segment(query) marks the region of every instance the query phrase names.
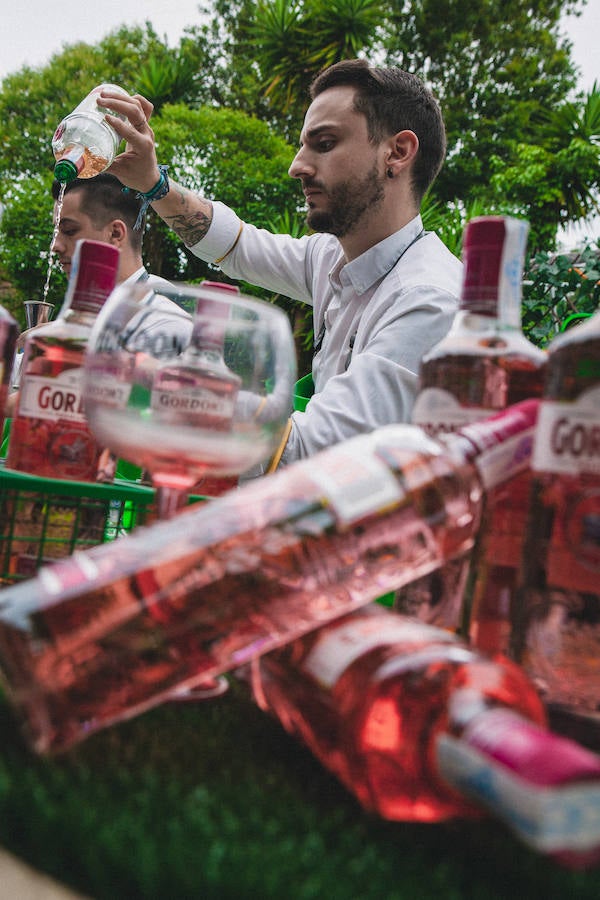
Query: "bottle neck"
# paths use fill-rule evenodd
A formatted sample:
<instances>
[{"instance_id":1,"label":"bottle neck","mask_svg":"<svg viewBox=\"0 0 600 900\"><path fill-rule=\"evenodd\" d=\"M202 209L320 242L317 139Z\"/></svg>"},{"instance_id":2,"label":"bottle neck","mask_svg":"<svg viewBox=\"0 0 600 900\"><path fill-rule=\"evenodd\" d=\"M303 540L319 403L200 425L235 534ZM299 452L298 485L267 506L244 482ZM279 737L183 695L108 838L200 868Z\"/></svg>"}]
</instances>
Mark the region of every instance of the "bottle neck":
<instances>
[{"instance_id":1,"label":"bottle neck","mask_svg":"<svg viewBox=\"0 0 600 900\"><path fill-rule=\"evenodd\" d=\"M455 432L439 436L438 440L447 447L451 453L457 453L477 467L484 489L488 490L506 481L529 468L532 452L534 435L540 401L532 398L513 405L490 417L464 426Z\"/></svg>"},{"instance_id":2,"label":"bottle neck","mask_svg":"<svg viewBox=\"0 0 600 900\"><path fill-rule=\"evenodd\" d=\"M504 217L483 217L468 223L463 248L464 267L463 284L459 309L477 315L496 319L505 326L521 328L521 289L527 230L525 221Z\"/></svg>"},{"instance_id":3,"label":"bottle neck","mask_svg":"<svg viewBox=\"0 0 600 900\"><path fill-rule=\"evenodd\" d=\"M62 183L74 180L82 171L85 165L85 148L81 145L77 144L73 144L64 152L56 163L54 170L54 175L57 181Z\"/></svg>"}]
</instances>

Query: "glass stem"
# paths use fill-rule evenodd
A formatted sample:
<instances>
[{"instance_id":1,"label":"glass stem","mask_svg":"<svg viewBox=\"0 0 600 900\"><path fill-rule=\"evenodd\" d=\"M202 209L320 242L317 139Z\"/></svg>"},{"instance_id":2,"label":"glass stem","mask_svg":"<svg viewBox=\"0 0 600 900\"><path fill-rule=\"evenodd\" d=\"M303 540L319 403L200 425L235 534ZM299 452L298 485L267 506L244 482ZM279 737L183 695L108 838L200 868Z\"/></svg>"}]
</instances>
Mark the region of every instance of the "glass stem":
<instances>
[{"instance_id":1,"label":"glass stem","mask_svg":"<svg viewBox=\"0 0 600 900\"><path fill-rule=\"evenodd\" d=\"M187 491L176 488L170 488L165 486L159 485L156 490L156 500L159 519L167 519L173 516L187 504L188 495Z\"/></svg>"}]
</instances>

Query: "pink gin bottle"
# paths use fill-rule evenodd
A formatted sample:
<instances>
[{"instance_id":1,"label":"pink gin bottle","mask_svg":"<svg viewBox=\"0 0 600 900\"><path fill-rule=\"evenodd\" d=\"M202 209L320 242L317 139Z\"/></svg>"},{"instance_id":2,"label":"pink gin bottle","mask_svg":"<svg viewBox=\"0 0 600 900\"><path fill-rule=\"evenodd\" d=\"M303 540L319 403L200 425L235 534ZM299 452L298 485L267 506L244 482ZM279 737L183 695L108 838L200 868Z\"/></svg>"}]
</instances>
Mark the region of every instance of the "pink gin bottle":
<instances>
[{"instance_id":1,"label":"pink gin bottle","mask_svg":"<svg viewBox=\"0 0 600 900\"><path fill-rule=\"evenodd\" d=\"M520 401L541 395L547 355L524 336L521 326L521 283L528 228L527 221L508 217L492 216L472 219L466 226L463 241L464 277L460 307L450 331L422 360L419 375L419 388L412 419L432 435L450 433L465 424L477 421ZM526 466L517 475L487 491L485 508L476 548L472 554L451 562L419 583L409 585L396 596L397 610L417 616L430 623L456 630L462 624L475 646L488 652L508 651L511 609L515 596L528 503L530 476Z\"/></svg>"},{"instance_id":2,"label":"pink gin bottle","mask_svg":"<svg viewBox=\"0 0 600 900\"><path fill-rule=\"evenodd\" d=\"M523 561L523 589L513 617L513 653L532 677L548 707L557 729L568 731L600 750L600 312L552 341L549 348L548 373L534 440L532 463L533 486Z\"/></svg>"},{"instance_id":3,"label":"pink gin bottle","mask_svg":"<svg viewBox=\"0 0 600 900\"><path fill-rule=\"evenodd\" d=\"M572 866L588 865L600 859L600 756L546 731L543 707L535 689L520 668L504 657L494 660L471 649L452 634L372 604L251 663L250 680L257 704L277 717L287 731L301 739L359 800L364 807L390 820L434 822L454 817L475 817L484 808L501 819L527 844Z\"/></svg>"},{"instance_id":4,"label":"pink gin bottle","mask_svg":"<svg viewBox=\"0 0 600 900\"><path fill-rule=\"evenodd\" d=\"M7 461L7 467L39 476L78 481L112 481L114 473L114 459L109 452L98 444L88 425L83 405L83 363L86 344L97 315L116 283L120 251L116 247L102 242L82 240L77 243L73 259L71 274L65 300L57 318L28 334L25 344L16 413L12 425Z\"/></svg>"},{"instance_id":5,"label":"pink gin bottle","mask_svg":"<svg viewBox=\"0 0 600 900\"><path fill-rule=\"evenodd\" d=\"M104 727L173 697L173 691L194 688L427 573L470 547L477 531L483 495L482 482L509 475L512 458L520 466L529 449L539 401L530 400L436 442L414 425L391 425L337 445L261 479L255 479L209 503L192 505L177 515L122 538L73 555L41 569L36 578L4 589L0 606L0 669L7 693L18 706L29 742L42 753L60 750Z\"/></svg>"}]
</instances>

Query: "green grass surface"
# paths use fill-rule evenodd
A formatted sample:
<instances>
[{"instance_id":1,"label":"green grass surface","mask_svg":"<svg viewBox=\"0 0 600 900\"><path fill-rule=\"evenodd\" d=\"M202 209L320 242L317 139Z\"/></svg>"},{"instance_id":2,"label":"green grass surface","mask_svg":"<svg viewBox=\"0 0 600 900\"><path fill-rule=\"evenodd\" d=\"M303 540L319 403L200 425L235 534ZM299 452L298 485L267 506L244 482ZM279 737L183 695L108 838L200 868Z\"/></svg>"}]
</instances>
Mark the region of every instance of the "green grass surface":
<instances>
[{"instance_id":1,"label":"green grass surface","mask_svg":"<svg viewBox=\"0 0 600 900\"><path fill-rule=\"evenodd\" d=\"M27 862L96 900L211 898L218 900L396 900L467 900L471 898L528 898L596 900L600 897L600 869L573 873L527 850L495 821L455 822L448 825L420 826L385 822L368 815L331 775L277 724L250 703L237 683L227 695L203 704L167 704L136 719L99 733L60 758L44 759L32 755L23 744L11 709L0 699L0 844Z\"/></svg>"}]
</instances>

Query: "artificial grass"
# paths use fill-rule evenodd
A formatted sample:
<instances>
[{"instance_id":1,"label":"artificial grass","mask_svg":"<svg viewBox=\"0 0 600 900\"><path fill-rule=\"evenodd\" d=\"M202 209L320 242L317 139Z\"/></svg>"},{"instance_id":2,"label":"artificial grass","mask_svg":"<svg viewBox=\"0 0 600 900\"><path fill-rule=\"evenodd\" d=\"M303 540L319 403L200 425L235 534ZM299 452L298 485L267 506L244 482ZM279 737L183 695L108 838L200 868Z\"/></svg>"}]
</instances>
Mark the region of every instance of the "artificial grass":
<instances>
[{"instance_id":1,"label":"artificial grass","mask_svg":"<svg viewBox=\"0 0 600 900\"><path fill-rule=\"evenodd\" d=\"M429 826L386 822L366 814L338 782L301 746L248 700L243 686L234 681L229 694L205 703L169 703L134 720L101 732L64 755L50 759L36 757L23 745L11 708L0 699L0 844L24 860L96 900L136 900L140 898L230 900L462 900L494 898L596 900L600 895L600 869L572 873L528 850L491 819Z\"/></svg>"}]
</instances>

